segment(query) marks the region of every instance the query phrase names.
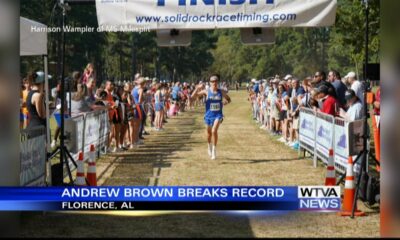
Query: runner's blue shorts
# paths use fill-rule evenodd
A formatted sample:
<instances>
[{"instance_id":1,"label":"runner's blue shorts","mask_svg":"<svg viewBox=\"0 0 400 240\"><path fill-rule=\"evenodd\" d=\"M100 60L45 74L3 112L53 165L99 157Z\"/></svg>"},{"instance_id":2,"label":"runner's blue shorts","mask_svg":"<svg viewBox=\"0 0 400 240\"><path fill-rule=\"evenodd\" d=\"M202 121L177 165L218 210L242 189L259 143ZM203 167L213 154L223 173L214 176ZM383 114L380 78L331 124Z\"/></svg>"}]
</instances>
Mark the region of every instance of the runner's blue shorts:
<instances>
[{"instance_id":1,"label":"runner's blue shorts","mask_svg":"<svg viewBox=\"0 0 400 240\"><path fill-rule=\"evenodd\" d=\"M214 124L215 120L219 119L218 120L222 123L223 119L223 116L221 115L217 115L219 116L211 117L205 117L204 120L205 124L208 126L212 127Z\"/></svg>"}]
</instances>

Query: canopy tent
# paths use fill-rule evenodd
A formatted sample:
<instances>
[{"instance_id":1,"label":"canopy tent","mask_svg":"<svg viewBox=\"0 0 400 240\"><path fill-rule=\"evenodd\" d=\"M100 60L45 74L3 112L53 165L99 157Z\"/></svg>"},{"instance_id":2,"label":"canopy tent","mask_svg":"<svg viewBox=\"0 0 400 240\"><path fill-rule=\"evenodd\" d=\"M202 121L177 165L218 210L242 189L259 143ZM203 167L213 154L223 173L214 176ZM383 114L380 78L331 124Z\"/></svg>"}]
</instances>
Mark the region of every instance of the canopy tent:
<instances>
[{"instance_id":1,"label":"canopy tent","mask_svg":"<svg viewBox=\"0 0 400 240\"><path fill-rule=\"evenodd\" d=\"M47 152L51 152L50 145L50 135L49 112L49 99L48 70L47 47L47 26L43 24L34 21L20 16L20 56L43 56L43 60L45 77L45 92L46 122L47 129L46 130L47 148ZM48 175L51 176L51 174Z\"/></svg>"},{"instance_id":2,"label":"canopy tent","mask_svg":"<svg viewBox=\"0 0 400 240\"><path fill-rule=\"evenodd\" d=\"M34 56L47 55L47 31L44 30L47 29L46 25L36 22L26 18L20 17L20 56Z\"/></svg>"}]
</instances>

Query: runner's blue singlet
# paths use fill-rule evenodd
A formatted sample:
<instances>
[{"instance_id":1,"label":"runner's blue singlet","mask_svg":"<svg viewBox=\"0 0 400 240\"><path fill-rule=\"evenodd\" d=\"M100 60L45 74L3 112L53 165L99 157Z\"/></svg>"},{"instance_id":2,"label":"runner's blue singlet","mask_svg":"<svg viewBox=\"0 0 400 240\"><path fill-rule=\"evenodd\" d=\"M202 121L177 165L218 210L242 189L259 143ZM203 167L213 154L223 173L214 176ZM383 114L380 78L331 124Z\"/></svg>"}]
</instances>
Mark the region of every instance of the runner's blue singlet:
<instances>
[{"instance_id":1,"label":"runner's blue singlet","mask_svg":"<svg viewBox=\"0 0 400 240\"><path fill-rule=\"evenodd\" d=\"M223 115L222 108L223 108L222 99L223 97L220 89L218 89L216 93L215 93L210 90L208 90L208 95L206 101L206 110L204 119L206 124L210 126L211 126L216 119L220 119L221 120L223 119Z\"/></svg>"}]
</instances>

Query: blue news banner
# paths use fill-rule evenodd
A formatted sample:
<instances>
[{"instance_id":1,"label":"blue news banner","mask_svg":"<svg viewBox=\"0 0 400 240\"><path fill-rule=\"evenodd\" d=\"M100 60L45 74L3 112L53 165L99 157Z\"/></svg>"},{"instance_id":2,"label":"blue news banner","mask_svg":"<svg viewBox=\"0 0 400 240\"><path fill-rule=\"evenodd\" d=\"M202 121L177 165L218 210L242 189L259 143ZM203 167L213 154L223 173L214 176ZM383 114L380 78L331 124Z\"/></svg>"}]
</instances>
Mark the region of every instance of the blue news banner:
<instances>
[{"instance_id":1,"label":"blue news banner","mask_svg":"<svg viewBox=\"0 0 400 240\"><path fill-rule=\"evenodd\" d=\"M340 211L340 188L336 186L332 187L320 186L256 187L236 187L232 186L226 187L222 186L202 187L186 186L184 187L0 187L0 210L5 211L66 211L73 210L77 211L88 210L197 210L212 210L219 211L232 210L289 211Z\"/></svg>"}]
</instances>

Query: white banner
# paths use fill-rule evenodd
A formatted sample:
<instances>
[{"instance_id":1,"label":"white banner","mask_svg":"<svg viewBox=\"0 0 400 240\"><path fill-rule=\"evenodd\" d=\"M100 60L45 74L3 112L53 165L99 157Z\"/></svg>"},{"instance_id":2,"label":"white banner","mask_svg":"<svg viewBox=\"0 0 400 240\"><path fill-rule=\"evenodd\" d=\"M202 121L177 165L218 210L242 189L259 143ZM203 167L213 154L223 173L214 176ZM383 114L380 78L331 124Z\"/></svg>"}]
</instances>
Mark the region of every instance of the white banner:
<instances>
[{"instance_id":1,"label":"white banner","mask_svg":"<svg viewBox=\"0 0 400 240\"><path fill-rule=\"evenodd\" d=\"M310 114L303 112L301 112L300 116L300 120L299 135L308 138L310 142L310 146L314 146L315 136L315 119L316 119L314 114Z\"/></svg>"},{"instance_id":2,"label":"white banner","mask_svg":"<svg viewBox=\"0 0 400 240\"><path fill-rule=\"evenodd\" d=\"M46 186L46 135L46 131L44 127L38 127L33 130L28 129L21 131L20 154L21 167L20 172L20 186Z\"/></svg>"},{"instance_id":3,"label":"white banner","mask_svg":"<svg viewBox=\"0 0 400 240\"><path fill-rule=\"evenodd\" d=\"M334 133L333 122L333 117L326 115L325 114L325 118L331 118L332 120L330 121L327 120L320 117L319 115L322 115L322 113L318 113L317 115L316 124L316 140L317 144L316 148L326 157L329 157L329 149L333 149L333 138L334 136L333 131Z\"/></svg>"},{"instance_id":4,"label":"white banner","mask_svg":"<svg viewBox=\"0 0 400 240\"><path fill-rule=\"evenodd\" d=\"M96 0L96 5L99 27L99 31L140 31L140 29L147 29L151 30L160 29L203 29L226 28L269 27L320 27L333 25L335 21L337 4L337 0Z\"/></svg>"}]
</instances>

